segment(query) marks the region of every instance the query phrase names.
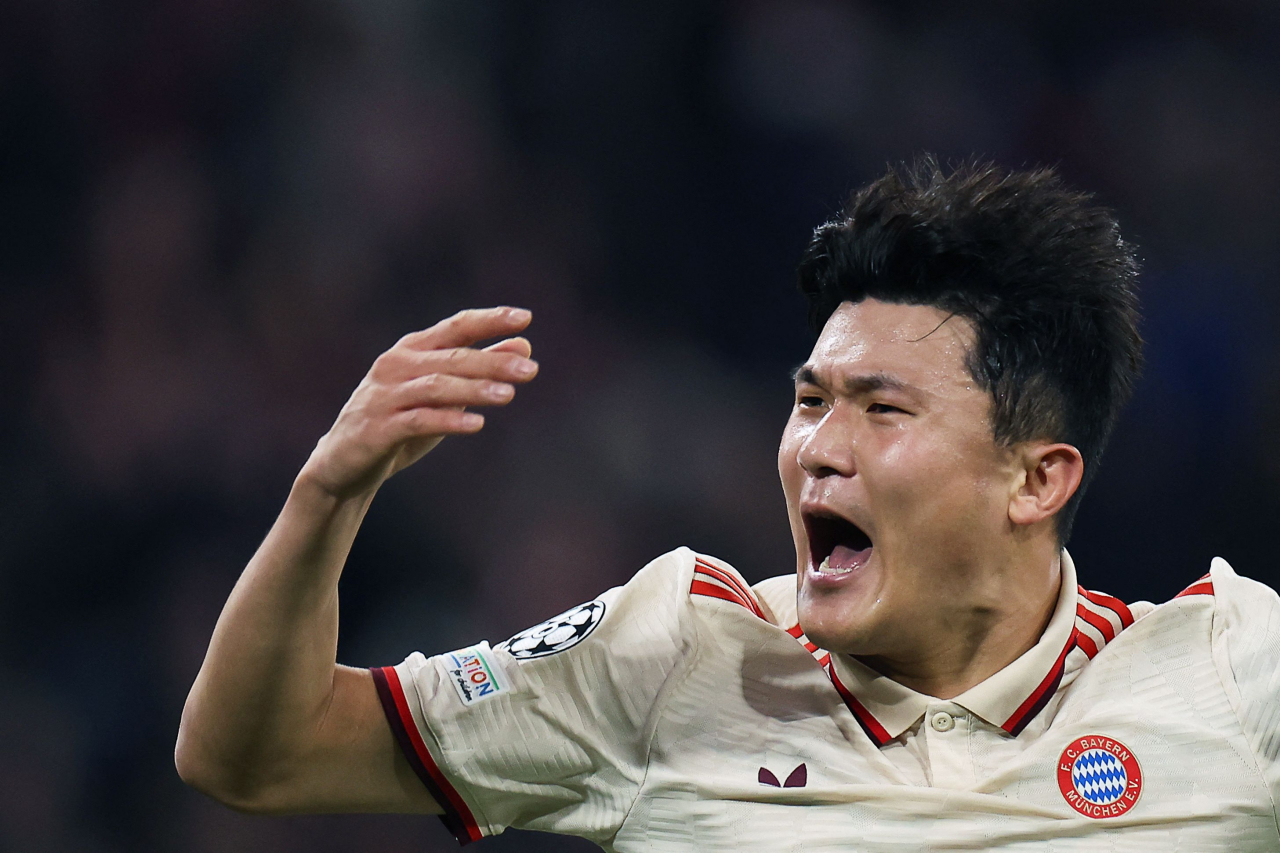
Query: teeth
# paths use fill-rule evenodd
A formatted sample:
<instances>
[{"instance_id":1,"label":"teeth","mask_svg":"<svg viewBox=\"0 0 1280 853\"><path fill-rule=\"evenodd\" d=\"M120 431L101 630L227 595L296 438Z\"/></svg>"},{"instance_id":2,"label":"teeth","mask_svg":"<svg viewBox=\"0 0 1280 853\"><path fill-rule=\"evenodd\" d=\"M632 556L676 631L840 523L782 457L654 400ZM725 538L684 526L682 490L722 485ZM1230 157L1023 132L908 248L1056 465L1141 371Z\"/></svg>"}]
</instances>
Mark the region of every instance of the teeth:
<instances>
[{"instance_id":1,"label":"teeth","mask_svg":"<svg viewBox=\"0 0 1280 853\"><path fill-rule=\"evenodd\" d=\"M840 568L834 568L830 566L830 556L826 556L822 561L816 571L823 573L829 573L842 574L849 573L853 571L852 567Z\"/></svg>"}]
</instances>

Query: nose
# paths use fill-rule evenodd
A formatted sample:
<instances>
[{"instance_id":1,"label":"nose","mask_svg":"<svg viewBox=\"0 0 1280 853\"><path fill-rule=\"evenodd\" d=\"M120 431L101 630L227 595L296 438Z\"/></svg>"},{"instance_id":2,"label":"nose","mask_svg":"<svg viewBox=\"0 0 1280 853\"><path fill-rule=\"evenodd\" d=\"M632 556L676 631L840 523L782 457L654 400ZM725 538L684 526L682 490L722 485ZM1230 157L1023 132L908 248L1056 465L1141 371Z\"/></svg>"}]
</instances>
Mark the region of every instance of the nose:
<instances>
[{"instance_id":1,"label":"nose","mask_svg":"<svg viewBox=\"0 0 1280 853\"><path fill-rule=\"evenodd\" d=\"M813 477L839 476L852 477L856 472L855 454L856 446L853 430L837 403L817 424L801 444L797 456L798 463Z\"/></svg>"}]
</instances>

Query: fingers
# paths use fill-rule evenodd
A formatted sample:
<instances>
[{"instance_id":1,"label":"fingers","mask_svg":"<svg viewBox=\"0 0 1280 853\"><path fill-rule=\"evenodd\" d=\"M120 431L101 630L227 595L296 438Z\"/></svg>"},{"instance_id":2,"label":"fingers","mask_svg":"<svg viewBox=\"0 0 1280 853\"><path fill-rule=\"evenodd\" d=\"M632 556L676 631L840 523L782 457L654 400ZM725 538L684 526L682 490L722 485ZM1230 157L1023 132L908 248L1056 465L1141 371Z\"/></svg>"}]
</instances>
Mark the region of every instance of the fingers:
<instances>
[{"instance_id":1,"label":"fingers","mask_svg":"<svg viewBox=\"0 0 1280 853\"><path fill-rule=\"evenodd\" d=\"M511 353L524 358L529 358L531 355L531 343L525 338L521 336L517 336L500 341L489 346L484 349L485 352L504 352Z\"/></svg>"},{"instance_id":2,"label":"fingers","mask_svg":"<svg viewBox=\"0 0 1280 853\"><path fill-rule=\"evenodd\" d=\"M381 388L382 406L394 430L405 437L473 433L483 428L484 416L463 410L468 407L505 405L514 398L516 384L528 382L538 373L538 364L531 359L531 343L522 336L506 337L480 350L471 346L482 340L521 331L531 320L528 310L501 307L463 311L428 329L405 336L377 360L369 378L375 383L370 388Z\"/></svg>"},{"instance_id":3,"label":"fingers","mask_svg":"<svg viewBox=\"0 0 1280 853\"><path fill-rule=\"evenodd\" d=\"M513 399L515 388L511 384L484 379L471 379L439 373L433 373L402 383L395 388L388 401L394 409L408 409L422 407L445 408L504 405Z\"/></svg>"},{"instance_id":4,"label":"fingers","mask_svg":"<svg viewBox=\"0 0 1280 853\"><path fill-rule=\"evenodd\" d=\"M487 338L509 335L524 329L532 319L529 310L505 306L491 308L463 310L427 329L406 335L399 343L414 349L430 349L468 347Z\"/></svg>"},{"instance_id":5,"label":"fingers","mask_svg":"<svg viewBox=\"0 0 1280 853\"><path fill-rule=\"evenodd\" d=\"M437 436L476 433L484 426L484 415L452 409L414 408L396 413L390 420L392 428L405 437Z\"/></svg>"},{"instance_id":6,"label":"fingers","mask_svg":"<svg viewBox=\"0 0 1280 853\"><path fill-rule=\"evenodd\" d=\"M409 381L421 376L437 373L473 379L489 379L513 383L522 383L531 380L538 371L537 363L517 352L491 349L479 350L467 348L456 348L422 351L397 347L383 354L374 365L373 375L380 380L390 382ZM518 343L501 341L516 350L529 350L528 343L521 347Z\"/></svg>"}]
</instances>

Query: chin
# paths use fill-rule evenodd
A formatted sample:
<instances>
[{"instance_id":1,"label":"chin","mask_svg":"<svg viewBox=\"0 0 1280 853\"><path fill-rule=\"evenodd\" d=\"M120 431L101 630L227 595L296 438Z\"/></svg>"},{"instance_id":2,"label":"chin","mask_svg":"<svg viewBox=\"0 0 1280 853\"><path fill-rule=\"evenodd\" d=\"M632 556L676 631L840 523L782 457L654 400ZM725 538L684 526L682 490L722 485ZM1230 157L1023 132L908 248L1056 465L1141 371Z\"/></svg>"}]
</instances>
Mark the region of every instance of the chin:
<instances>
[{"instance_id":1,"label":"chin","mask_svg":"<svg viewBox=\"0 0 1280 853\"><path fill-rule=\"evenodd\" d=\"M826 650L853 653L854 649L866 646L872 635L876 614L882 611L882 576L879 558L868 548L855 567L843 573L817 571L812 559L806 560L800 571L797 593L797 612L800 623L809 639Z\"/></svg>"},{"instance_id":2,"label":"chin","mask_svg":"<svg viewBox=\"0 0 1280 853\"><path fill-rule=\"evenodd\" d=\"M850 654L862 654L871 633L865 619L852 612L849 606L839 606L838 602L830 600L820 601L808 600L805 591L801 590L797 608L799 622L809 640L826 650Z\"/></svg>"}]
</instances>

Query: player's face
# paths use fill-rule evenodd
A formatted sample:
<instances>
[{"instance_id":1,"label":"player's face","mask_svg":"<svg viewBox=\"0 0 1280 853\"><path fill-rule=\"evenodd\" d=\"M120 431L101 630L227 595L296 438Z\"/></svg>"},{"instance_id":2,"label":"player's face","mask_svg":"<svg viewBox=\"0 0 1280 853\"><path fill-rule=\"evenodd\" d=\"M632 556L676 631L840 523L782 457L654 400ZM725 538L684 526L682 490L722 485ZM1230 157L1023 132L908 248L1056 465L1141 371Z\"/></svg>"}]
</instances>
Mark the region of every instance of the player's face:
<instances>
[{"instance_id":1,"label":"player's face","mask_svg":"<svg viewBox=\"0 0 1280 853\"><path fill-rule=\"evenodd\" d=\"M809 639L832 651L904 661L928 656L940 637L955 632L991 590L982 583L985 568L1000 560L1011 530L1007 507L1017 479L1013 455L994 441L990 419L991 397L975 383L965 363L973 338L971 324L933 307L867 301L841 304L826 324L807 363L797 373L795 403L780 444L779 467L797 553L799 619Z\"/></svg>"}]
</instances>

